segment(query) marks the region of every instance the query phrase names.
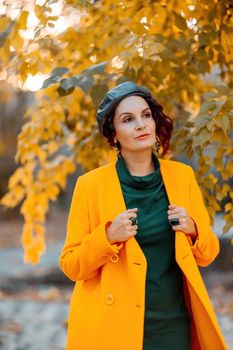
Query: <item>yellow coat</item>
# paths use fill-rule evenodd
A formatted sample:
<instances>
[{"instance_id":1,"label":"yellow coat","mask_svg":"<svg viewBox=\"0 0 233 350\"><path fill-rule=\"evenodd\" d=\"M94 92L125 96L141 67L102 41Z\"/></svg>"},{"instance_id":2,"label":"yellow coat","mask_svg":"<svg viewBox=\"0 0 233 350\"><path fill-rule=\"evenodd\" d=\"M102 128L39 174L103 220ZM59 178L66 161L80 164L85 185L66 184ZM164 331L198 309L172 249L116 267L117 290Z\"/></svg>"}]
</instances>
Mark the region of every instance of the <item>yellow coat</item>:
<instances>
[{"instance_id":1,"label":"yellow coat","mask_svg":"<svg viewBox=\"0 0 233 350\"><path fill-rule=\"evenodd\" d=\"M126 210L125 204L115 166L115 161L89 172L79 177L73 194L67 226L67 235L60 259L60 266L64 273L72 280L76 282L71 300L68 327L67 350L142 350L143 339L145 286L147 263L143 252L134 237L123 243L110 244L106 238L105 226L108 221L113 221L118 214ZM211 230L208 215L203 203L202 196L194 176L193 170L188 166L178 162L164 160L160 160L161 172L170 203L185 207L188 212L195 222L198 230L198 237L194 245L184 233L180 231L173 232L176 236L175 242L176 260L183 273L185 300L191 316L191 326L192 350L222 350L227 349L212 306L197 265L202 266L207 266L213 261L219 252L219 241Z\"/></svg>"}]
</instances>

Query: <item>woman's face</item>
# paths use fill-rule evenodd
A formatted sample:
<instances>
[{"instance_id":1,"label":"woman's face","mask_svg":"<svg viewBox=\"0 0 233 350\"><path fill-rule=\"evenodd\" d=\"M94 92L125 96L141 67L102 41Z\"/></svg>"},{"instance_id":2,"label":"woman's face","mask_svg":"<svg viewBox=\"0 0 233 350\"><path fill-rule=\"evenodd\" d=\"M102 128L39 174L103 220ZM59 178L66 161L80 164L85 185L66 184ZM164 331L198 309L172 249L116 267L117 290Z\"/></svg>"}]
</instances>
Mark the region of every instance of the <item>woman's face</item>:
<instances>
[{"instance_id":1,"label":"woman's face","mask_svg":"<svg viewBox=\"0 0 233 350\"><path fill-rule=\"evenodd\" d=\"M140 151L151 148L155 144L156 140L156 126L150 109L148 104L142 97L138 96L129 96L122 100L118 105L115 111L113 122L116 134L113 142L119 141L121 148L121 152L128 151Z\"/></svg>"}]
</instances>

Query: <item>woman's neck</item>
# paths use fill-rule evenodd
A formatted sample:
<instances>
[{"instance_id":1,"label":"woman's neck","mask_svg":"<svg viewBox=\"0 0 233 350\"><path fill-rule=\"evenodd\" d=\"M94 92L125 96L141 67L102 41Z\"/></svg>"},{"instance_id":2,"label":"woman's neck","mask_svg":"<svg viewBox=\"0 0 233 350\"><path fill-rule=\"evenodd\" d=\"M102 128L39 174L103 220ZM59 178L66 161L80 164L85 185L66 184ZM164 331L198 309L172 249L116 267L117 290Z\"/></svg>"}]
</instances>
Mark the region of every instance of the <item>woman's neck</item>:
<instances>
[{"instance_id":1,"label":"woman's neck","mask_svg":"<svg viewBox=\"0 0 233 350\"><path fill-rule=\"evenodd\" d=\"M132 176L144 176L154 172L155 168L154 163L152 158L152 154L151 149L149 152L145 151L139 153L125 152L127 151L122 152L122 155L126 163L128 169Z\"/></svg>"}]
</instances>

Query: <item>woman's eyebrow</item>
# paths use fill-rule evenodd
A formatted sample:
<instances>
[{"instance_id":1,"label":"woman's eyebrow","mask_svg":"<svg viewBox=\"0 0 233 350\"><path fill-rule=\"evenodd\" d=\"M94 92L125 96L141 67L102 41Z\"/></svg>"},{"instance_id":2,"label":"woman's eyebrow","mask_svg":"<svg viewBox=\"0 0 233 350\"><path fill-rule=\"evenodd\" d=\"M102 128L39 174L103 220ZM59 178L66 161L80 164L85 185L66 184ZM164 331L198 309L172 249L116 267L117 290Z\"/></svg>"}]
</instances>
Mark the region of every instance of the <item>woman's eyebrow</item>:
<instances>
[{"instance_id":1,"label":"woman's eyebrow","mask_svg":"<svg viewBox=\"0 0 233 350\"><path fill-rule=\"evenodd\" d=\"M119 119L122 115L126 114L129 115L133 115L133 113L129 112L124 112L120 114L119 117ZM142 111L142 113L146 111L146 110L150 110L150 108L148 107L146 108Z\"/></svg>"}]
</instances>

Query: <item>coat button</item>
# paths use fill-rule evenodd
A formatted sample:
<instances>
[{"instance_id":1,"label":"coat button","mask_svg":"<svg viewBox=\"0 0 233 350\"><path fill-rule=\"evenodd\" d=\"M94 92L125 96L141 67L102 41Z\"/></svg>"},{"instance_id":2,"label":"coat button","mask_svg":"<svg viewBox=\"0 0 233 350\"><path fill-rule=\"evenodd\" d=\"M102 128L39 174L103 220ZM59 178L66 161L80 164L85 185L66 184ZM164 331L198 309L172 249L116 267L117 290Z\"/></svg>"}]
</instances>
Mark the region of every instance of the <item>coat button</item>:
<instances>
[{"instance_id":1,"label":"coat button","mask_svg":"<svg viewBox=\"0 0 233 350\"><path fill-rule=\"evenodd\" d=\"M108 305L112 305L114 302L114 298L112 294L107 294L105 298L105 303Z\"/></svg>"},{"instance_id":2,"label":"coat button","mask_svg":"<svg viewBox=\"0 0 233 350\"><path fill-rule=\"evenodd\" d=\"M117 263L119 261L119 257L116 253L116 255L113 255L110 259L112 263Z\"/></svg>"}]
</instances>

